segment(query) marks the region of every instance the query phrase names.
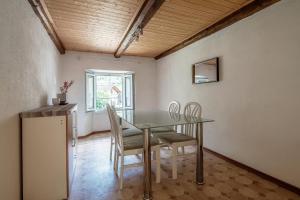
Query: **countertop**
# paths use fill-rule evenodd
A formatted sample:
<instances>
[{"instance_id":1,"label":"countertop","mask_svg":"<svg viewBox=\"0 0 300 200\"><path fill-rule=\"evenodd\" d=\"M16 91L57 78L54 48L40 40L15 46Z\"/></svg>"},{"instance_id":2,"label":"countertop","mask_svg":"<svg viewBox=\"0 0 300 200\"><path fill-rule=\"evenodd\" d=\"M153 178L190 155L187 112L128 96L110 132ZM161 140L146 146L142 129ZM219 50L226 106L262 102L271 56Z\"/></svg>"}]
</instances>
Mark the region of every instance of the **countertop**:
<instances>
[{"instance_id":1,"label":"countertop","mask_svg":"<svg viewBox=\"0 0 300 200\"><path fill-rule=\"evenodd\" d=\"M20 117L23 118L43 117L60 116L64 116L69 114L73 111L77 109L77 104L67 104L65 105L46 106L45 106L35 109L27 111L20 113Z\"/></svg>"}]
</instances>

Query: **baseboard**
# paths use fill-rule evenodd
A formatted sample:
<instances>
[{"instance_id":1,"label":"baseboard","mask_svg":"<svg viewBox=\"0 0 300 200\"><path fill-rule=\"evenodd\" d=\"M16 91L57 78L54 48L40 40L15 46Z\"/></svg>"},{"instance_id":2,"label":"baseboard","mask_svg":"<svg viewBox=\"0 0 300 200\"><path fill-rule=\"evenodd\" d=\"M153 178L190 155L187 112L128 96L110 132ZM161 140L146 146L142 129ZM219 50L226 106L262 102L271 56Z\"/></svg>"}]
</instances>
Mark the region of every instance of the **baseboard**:
<instances>
[{"instance_id":1,"label":"baseboard","mask_svg":"<svg viewBox=\"0 0 300 200\"><path fill-rule=\"evenodd\" d=\"M88 137L92 135L98 134L102 134L110 132L110 130L104 130L100 131L95 131L91 132L86 135L82 136L78 136L78 139L83 139Z\"/></svg>"},{"instance_id":2,"label":"baseboard","mask_svg":"<svg viewBox=\"0 0 300 200\"><path fill-rule=\"evenodd\" d=\"M204 147L204 150L218 157L235 165L259 176L282 187L286 189L299 195L300 195L300 188L299 188L295 186L278 179L269 175L259 171L242 163L241 163L226 156L214 151Z\"/></svg>"}]
</instances>

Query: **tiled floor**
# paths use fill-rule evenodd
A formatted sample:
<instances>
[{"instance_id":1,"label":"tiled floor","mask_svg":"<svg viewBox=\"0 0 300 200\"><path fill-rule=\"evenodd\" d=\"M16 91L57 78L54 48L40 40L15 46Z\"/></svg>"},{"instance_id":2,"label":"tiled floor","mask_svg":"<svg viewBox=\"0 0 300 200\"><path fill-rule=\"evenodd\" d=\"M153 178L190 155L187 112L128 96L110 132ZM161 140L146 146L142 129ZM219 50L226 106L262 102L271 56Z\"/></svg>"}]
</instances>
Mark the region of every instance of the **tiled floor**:
<instances>
[{"instance_id":1,"label":"tiled floor","mask_svg":"<svg viewBox=\"0 0 300 200\"><path fill-rule=\"evenodd\" d=\"M161 151L162 157L162 172L162 179L160 184L152 183L154 200L250 200L300 200L300 196L286 190L253 174L248 172L229 163L209 153L205 152L204 157L205 167L205 185L199 186L194 183L195 175L195 155L180 159L178 163L178 180L171 180L171 160L167 158L171 155L166 148ZM125 171L124 189L121 192L118 188L118 181L113 170L113 163L109 159L110 139L107 134L101 134L88 137L79 141L78 150L78 159L71 200L134 200L136 199L141 200L143 196L143 171L142 167L130 169ZM136 157L130 157L127 161L131 162L137 159ZM156 175L153 174L153 181ZM192 148L187 150L192 152Z\"/></svg>"}]
</instances>

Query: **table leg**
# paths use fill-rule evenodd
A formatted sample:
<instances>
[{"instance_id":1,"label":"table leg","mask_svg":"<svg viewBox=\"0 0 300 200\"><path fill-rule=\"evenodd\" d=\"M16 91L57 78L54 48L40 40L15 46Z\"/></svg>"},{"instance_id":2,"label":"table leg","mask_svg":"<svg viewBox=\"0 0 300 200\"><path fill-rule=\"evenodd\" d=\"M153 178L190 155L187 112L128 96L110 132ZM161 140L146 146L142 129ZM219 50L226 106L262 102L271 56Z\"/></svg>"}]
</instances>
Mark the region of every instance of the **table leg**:
<instances>
[{"instance_id":1,"label":"table leg","mask_svg":"<svg viewBox=\"0 0 300 200\"><path fill-rule=\"evenodd\" d=\"M152 199L152 195L151 180L151 140L150 129L145 129L143 130L144 134L144 200L148 200Z\"/></svg>"},{"instance_id":2,"label":"table leg","mask_svg":"<svg viewBox=\"0 0 300 200\"><path fill-rule=\"evenodd\" d=\"M196 158L197 156L196 167L196 182L199 186L200 185L204 184L204 179L203 164L203 124L201 123L197 123L196 130L197 148L197 153Z\"/></svg>"}]
</instances>

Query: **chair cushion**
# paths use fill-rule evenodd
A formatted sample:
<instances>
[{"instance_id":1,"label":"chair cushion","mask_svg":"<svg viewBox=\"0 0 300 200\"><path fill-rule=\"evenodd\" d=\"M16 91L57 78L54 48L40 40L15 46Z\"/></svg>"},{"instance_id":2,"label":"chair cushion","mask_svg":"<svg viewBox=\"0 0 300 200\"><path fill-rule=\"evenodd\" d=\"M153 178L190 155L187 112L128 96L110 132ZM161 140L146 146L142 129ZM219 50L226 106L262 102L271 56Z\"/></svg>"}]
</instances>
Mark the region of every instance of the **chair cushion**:
<instances>
[{"instance_id":1,"label":"chair cushion","mask_svg":"<svg viewBox=\"0 0 300 200\"><path fill-rule=\"evenodd\" d=\"M134 128L130 128L123 130L123 137L128 137L142 134L142 131L140 129Z\"/></svg>"},{"instance_id":2,"label":"chair cushion","mask_svg":"<svg viewBox=\"0 0 300 200\"><path fill-rule=\"evenodd\" d=\"M123 140L124 150L131 150L136 149L143 148L144 144L144 140L143 135L135 135L137 136L124 137ZM155 137L151 137L151 146L159 145L159 140Z\"/></svg>"},{"instance_id":3,"label":"chair cushion","mask_svg":"<svg viewBox=\"0 0 300 200\"><path fill-rule=\"evenodd\" d=\"M194 138L180 133L170 132L161 132L163 133L158 133L154 135L163 141L163 142L170 143L184 142L188 141L197 140Z\"/></svg>"},{"instance_id":4,"label":"chair cushion","mask_svg":"<svg viewBox=\"0 0 300 200\"><path fill-rule=\"evenodd\" d=\"M152 133L163 132L169 132L174 131L173 127L160 127L156 128L152 128L151 131Z\"/></svg>"}]
</instances>

